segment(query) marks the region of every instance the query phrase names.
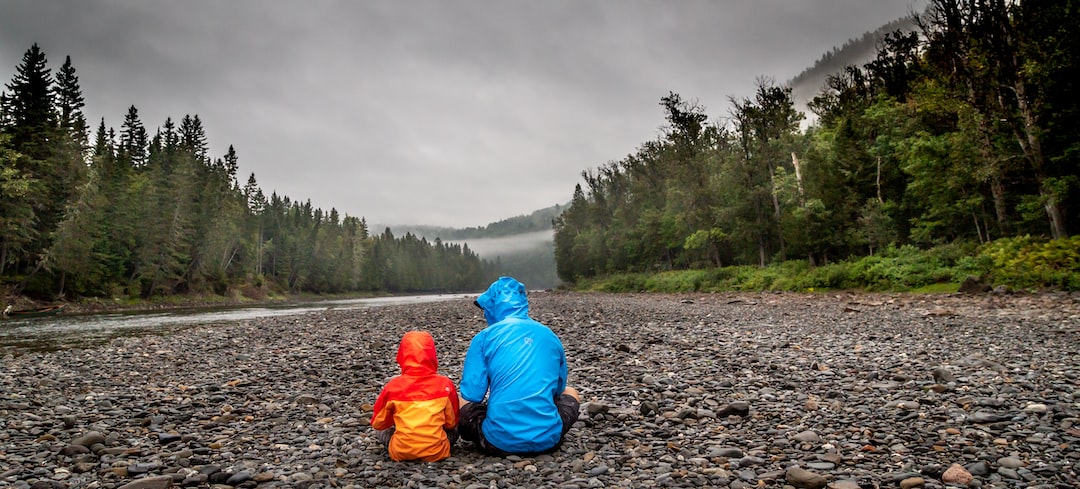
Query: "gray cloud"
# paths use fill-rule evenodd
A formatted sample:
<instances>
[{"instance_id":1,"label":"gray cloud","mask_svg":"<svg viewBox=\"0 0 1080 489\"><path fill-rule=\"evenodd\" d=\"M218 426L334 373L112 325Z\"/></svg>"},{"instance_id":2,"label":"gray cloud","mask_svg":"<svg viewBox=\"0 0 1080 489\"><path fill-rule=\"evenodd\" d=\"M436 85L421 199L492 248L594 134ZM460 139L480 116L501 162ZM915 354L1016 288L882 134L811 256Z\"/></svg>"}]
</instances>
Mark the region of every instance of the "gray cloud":
<instances>
[{"instance_id":1,"label":"gray cloud","mask_svg":"<svg viewBox=\"0 0 1080 489\"><path fill-rule=\"evenodd\" d=\"M88 120L118 128L129 105L135 105L151 132L168 118L197 113L203 121L215 156L234 144L240 157L241 185L253 171L263 190L368 219L369 223L477 226L567 201L582 171L625 156L656 135L664 120L658 99L672 90L705 106L711 118L726 116L729 96L749 96L759 75L785 81L813 63L823 52L925 5L925 0L544 1L506 0L311 1L115 0L0 0L0 65L8 82L26 49L36 41L47 54L54 71L70 54L84 90Z\"/></svg>"}]
</instances>

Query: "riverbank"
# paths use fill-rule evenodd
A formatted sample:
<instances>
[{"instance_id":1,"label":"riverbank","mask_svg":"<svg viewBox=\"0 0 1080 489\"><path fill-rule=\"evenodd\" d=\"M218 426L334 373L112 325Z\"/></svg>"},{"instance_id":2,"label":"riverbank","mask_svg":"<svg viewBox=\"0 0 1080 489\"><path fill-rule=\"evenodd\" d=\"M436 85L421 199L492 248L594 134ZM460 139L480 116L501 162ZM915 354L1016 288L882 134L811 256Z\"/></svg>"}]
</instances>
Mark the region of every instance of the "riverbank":
<instances>
[{"instance_id":1,"label":"riverbank","mask_svg":"<svg viewBox=\"0 0 1080 489\"><path fill-rule=\"evenodd\" d=\"M393 359L399 337L409 329L429 329L437 340L441 371L457 380L469 339L485 324L469 300L326 312L191 328L172 335L121 338L101 347L5 357L0 382L0 417L6 425L0 437L0 483L16 487L221 487L715 487L741 489L756 487L921 487L944 487L949 480L985 487L1075 487L1080 485L1080 297L1068 294L959 296L844 294L590 294L532 292L532 313L562 337L570 360L570 379L587 402L564 447L553 455L528 458L486 458L462 445L443 463L392 463L381 451L366 423L379 388L398 371Z\"/></svg>"},{"instance_id":2,"label":"riverbank","mask_svg":"<svg viewBox=\"0 0 1080 489\"><path fill-rule=\"evenodd\" d=\"M249 291L245 294L218 295L214 294L187 295L181 294L148 299L130 298L84 298L68 301L36 301L24 296L5 296L5 304L11 305L13 309L32 309L45 306L64 303L66 313L94 313L117 312L150 311L221 306L246 306L269 305L292 302L374 298L390 296L387 294L364 294L360 293L338 294L298 294L272 293L265 291L253 292Z\"/></svg>"}]
</instances>

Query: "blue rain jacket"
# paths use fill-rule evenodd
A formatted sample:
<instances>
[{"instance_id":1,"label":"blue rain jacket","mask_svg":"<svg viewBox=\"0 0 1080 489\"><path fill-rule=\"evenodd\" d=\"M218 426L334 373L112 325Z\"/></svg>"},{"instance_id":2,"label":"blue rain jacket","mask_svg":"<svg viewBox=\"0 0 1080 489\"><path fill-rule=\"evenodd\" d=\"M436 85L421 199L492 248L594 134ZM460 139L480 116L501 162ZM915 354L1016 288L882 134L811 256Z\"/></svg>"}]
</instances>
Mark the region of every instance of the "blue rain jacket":
<instances>
[{"instance_id":1,"label":"blue rain jacket","mask_svg":"<svg viewBox=\"0 0 1080 489\"><path fill-rule=\"evenodd\" d=\"M467 402L482 402L487 394L488 410L481 429L487 441L501 450L512 453L540 452L554 447L561 438L562 424L554 399L566 388L568 372L564 348L558 336L546 326L530 318L525 287L512 277L501 277L477 298L477 304L483 309L488 326L473 338L465 358L459 392Z\"/></svg>"}]
</instances>

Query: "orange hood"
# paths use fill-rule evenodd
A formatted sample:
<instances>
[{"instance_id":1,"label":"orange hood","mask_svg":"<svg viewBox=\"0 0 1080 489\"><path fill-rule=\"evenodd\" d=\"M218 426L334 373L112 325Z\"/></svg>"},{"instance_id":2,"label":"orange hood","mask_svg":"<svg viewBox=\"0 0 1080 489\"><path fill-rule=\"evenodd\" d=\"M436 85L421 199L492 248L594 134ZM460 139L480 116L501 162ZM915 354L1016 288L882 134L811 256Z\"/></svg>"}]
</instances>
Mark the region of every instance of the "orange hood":
<instances>
[{"instance_id":1,"label":"orange hood","mask_svg":"<svg viewBox=\"0 0 1080 489\"><path fill-rule=\"evenodd\" d=\"M396 357L396 361L401 368L402 375L410 375L419 376L436 374L438 365L434 339L427 331L409 331L402 337Z\"/></svg>"}]
</instances>

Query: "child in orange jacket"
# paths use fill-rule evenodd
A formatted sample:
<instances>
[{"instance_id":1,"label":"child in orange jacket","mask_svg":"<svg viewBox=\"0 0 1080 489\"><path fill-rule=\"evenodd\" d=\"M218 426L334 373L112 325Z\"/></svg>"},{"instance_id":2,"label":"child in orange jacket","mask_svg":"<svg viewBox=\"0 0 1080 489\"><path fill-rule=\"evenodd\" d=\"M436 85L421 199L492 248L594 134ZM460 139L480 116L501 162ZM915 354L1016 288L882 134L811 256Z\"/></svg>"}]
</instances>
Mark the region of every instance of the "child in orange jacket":
<instances>
[{"instance_id":1,"label":"child in orange jacket","mask_svg":"<svg viewBox=\"0 0 1080 489\"><path fill-rule=\"evenodd\" d=\"M395 461L418 460L431 462L447 458L450 454L450 447L456 440L459 409L459 398L454 384L448 377L437 374L437 359L434 340L430 333L423 331L410 331L403 336L395 359L401 368L401 375L392 378L384 387L378 396L370 423L379 441L387 447L390 457Z\"/></svg>"}]
</instances>

